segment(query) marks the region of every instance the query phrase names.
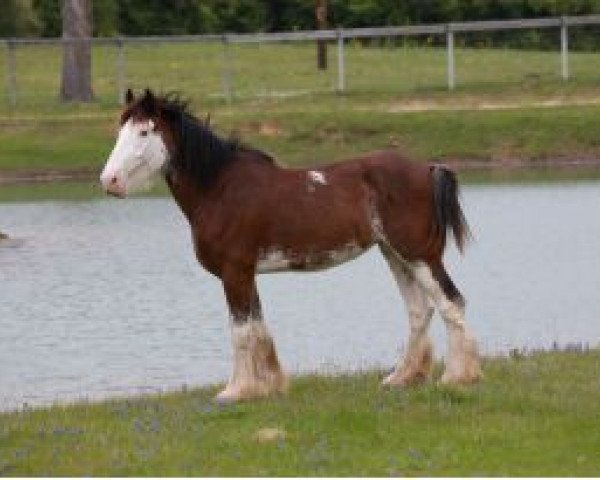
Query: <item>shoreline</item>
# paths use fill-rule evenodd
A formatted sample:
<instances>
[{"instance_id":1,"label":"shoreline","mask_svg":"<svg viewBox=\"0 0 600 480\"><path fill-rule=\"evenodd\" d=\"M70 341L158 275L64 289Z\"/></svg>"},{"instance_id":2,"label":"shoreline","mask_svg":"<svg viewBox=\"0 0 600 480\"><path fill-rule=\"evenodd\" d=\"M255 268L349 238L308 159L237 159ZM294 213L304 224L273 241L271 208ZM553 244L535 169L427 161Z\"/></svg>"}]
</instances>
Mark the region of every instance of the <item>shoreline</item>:
<instances>
[{"instance_id":1,"label":"shoreline","mask_svg":"<svg viewBox=\"0 0 600 480\"><path fill-rule=\"evenodd\" d=\"M425 161L433 163L439 162L447 165L458 172L491 171L497 171L509 173L527 170L550 169L562 170L593 169L600 169L600 157L577 157L573 158L558 156L552 157L534 158L530 159L522 158L502 158L489 160L476 158L451 158L430 159ZM48 183L71 182L94 180L101 174L99 168L36 169L20 169L0 171L0 185L10 185Z\"/></svg>"},{"instance_id":2,"label":"shoreline","mask_svg":"<svg viewBox=\"0 0 600 480\"><path fill-rule=\"evenodd\" d=\"M0 399L0 417L4 415L13 415L26 412L45 411L60 409L75 409L85 406L103 405L116 402L144 401L146 399L200 392L208 393L211 401L217 404L212 397L221 388L225 385L225 379L218 381L199 382L195 384L177 383L158 385L136 385L116 387L84 393L67 395L62 398L55 396L40 397L35 399L28 396L19 402ZM504 352L497 352L481 355L482 364L492 364L505 361L516 361L529 359L542 355L559 355L563 354L588 355L600 351L600 345L592 345L588 342L568 342L562 345L555 341L546 348L513 347ZM383 379L389 370L380 366L373 366L365 369L339 369L335 372L330 372L326 369L290 372L291 382L302 382L309 378L316 378L326 381L346 377L374 376L379 379ZM420 387L444 388L436 384L435 373L443 367L443 361L438 358L434 363L432 378ZM257 399L249 403L264 401L266 399Z\"/></svg>"}]
</instances>

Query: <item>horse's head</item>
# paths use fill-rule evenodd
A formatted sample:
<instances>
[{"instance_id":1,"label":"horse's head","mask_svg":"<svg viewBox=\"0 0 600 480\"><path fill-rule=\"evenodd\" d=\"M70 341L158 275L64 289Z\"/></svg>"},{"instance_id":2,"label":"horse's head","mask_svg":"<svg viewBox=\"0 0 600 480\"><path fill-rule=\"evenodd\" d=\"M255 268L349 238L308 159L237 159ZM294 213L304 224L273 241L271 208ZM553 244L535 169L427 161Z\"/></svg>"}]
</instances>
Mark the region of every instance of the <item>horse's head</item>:
<instances>
[{"instance_id":1,"label":"horse's head","mask_svg":"<svg viewBox=\"0 0 600 480\"><path fill-rule=\"evenodd\" d=\"M140 190L150 185L152 179L169 161L168 132L160 110L160 102L147 88L144 94L136 99L130 89L126 93L126 107L121 116L120 128L116 142L100 177L101 182L107 193L123 198L132 192Z\"/></svg>"}]
</instances>

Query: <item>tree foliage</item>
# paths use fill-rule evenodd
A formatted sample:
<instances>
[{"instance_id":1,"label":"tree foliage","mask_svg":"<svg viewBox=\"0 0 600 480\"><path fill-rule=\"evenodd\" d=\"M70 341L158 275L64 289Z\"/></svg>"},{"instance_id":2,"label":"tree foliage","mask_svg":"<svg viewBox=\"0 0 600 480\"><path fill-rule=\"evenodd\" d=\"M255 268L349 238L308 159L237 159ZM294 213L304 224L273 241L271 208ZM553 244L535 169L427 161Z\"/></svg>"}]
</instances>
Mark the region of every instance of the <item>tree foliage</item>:
<instances>
[{"instance_id":1,"label":"tree foliage","mask_svg":"<svg viewBox=\"0 0 600 480\"><path fill-rule=\"evenodd\" d=\"M0 36L10 37L23 36L29 36L41 34L41 22L32 4L31 0L3 0L0 16Z\"/></svg>"}]
</instances>

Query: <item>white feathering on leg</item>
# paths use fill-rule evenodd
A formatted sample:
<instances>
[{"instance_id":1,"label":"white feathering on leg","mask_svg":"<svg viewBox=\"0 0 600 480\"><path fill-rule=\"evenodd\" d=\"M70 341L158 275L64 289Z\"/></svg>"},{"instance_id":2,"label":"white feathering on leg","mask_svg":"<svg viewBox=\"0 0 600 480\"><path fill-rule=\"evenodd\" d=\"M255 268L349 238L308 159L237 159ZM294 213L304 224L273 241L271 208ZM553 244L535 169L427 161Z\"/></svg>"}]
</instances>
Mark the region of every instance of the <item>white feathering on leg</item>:
<instances>
[{"instance_id":1,"label":"white feathering on leg","mask_svg":"<svg viewBox=\"0 0 600 480\"><path fill-rule=\"evenodd\" d=\"M231 401L266 396L274 392L284 393L287 386L287 379L281 370L272 338L264 322L260 320L248 320L242 323L232 322L232 338L234 363L232 375L225 390L218 395L217 399L223 401Z\"/></svg>"}]
</instances>

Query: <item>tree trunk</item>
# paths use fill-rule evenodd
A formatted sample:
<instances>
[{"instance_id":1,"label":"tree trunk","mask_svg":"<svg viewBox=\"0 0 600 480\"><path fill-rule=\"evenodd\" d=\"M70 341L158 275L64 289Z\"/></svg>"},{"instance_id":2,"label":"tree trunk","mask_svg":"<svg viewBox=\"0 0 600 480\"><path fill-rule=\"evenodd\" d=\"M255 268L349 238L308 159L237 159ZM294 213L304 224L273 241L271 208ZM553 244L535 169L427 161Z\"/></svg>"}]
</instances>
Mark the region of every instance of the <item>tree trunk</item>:
<instances>
[{"instance_id":1,"label":"tree trunk","mask_svg":"<svg viewBox=\"0 0 600 480\"><path fill-rule=\"evenodd\" d=\"M66 101L74 101L89 102L93 100L93 95L91 81L91 42L80 40L92 37L92 0L63 0L62 6L63 40L75 40L65 42L63 46L63 64L61 88L61 100Z\"/></svg>"},{"instance_id":2,"label":"tree trunk","mask_svg":"<svg viewBox=\"0 0 600 480\"><path fill-rule=\"evenodd\" d=\"M323 30L327 28L327 0L316 0L315 14L317 27L319 30ZM317 40L317 65L319 70L327 70L327 45L326 40Z\"/></svg>"}]
</instances>

